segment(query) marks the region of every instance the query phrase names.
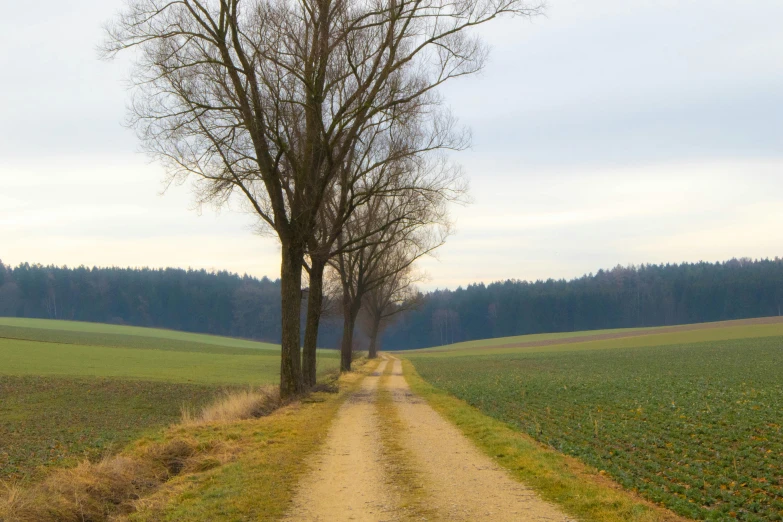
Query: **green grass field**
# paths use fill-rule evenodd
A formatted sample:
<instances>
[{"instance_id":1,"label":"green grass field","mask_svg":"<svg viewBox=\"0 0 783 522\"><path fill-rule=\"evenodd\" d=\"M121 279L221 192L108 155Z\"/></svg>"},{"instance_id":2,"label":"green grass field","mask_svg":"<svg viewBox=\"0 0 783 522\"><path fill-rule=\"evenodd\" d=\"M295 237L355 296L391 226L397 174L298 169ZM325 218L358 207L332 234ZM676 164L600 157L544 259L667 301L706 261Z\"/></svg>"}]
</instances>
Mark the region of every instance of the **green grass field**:
<instances>
[{"instance_id":1,"label":"green grass field","mask_svg":"<svg viewBox=\"0 0 783 522\"><path fill-rule=\"evenodd\" d=\"M47 375L121 378L219 385L267 384L276 382L279 377L279 347L273 344L216 336L157 329L76 322L10 318L0 318L0 374L15 375ZM332 350L320 350L319 355L320 371L339 366L338 353Z\"/></svg>"},{"instance_id":2,"label":"green grass field","mask_svg":"<svg viewBox=\"0 0 783 522\"><path fill-rule=\"evenodd\" d=\"M191 407L201 405L225 388L276 383L279 377L279 346L245 340L164 330L88 323L10 318L0 318L0 479L34 480L44 467L71 464L84 457L93 458L114 450L145 432L177 420L184 405ZM340 365L336 351L319 351L319 371L324 372Z\"/></svg>"},{"instance_id":3,"label":"green grass field","mask_svg":"<svg viewBox=\"0 0 783 522\"><path fill-rule=\"evenodd\" d=\"M448 351L459 351L466 350L495 348L501 346L512 344L533 343L543 341L566 340L576 337L581 337L596 336L621 332L632 332L640 329L606 329L604 330L596 330L573 332L565 332L534 334L467 341L440 346L433 347L416 350L416 353Z\"/></svg>"},{"instance_id":4,"label":"green grass field","mask_svg":"<svg viewBox=\"0 0 783 522\"><path fill-rule=\"evenodd\" d=\"M477 342L463 350L435 352L405 352L423 378L492 416L558 450L577 457L612 476L620 484L683 515L697 519L762 521L783 520L783 421L783 324L747 326L721 325L708 329L536 347L496 349Z\"/></svg>"}]
</instances>

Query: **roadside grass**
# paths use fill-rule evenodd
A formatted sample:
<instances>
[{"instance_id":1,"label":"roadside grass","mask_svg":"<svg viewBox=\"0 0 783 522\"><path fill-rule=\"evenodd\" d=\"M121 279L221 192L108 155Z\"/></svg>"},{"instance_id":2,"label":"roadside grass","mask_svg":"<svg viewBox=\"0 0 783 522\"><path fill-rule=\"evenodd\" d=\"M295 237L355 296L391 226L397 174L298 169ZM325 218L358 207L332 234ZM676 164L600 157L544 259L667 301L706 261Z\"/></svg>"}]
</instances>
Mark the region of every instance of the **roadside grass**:
<instances>
[{"instance_id":1,"label":"roadside grass","mask_svg":"<svg viewBox=\"0 0 783 522\"><path fill-rule=\"evenodd\" d=\"M779 325L757 325L665 334L631 339L596 342L594 349L554 350L547 346L538 351L521 349L514 353L472 355L407 353L421 376L434 386L464 401L513 430L524 434L557 451L572 455L612 477L618 484L684 516L706 520L783 521L783 437L780 414L783 409L783 337L768 337Z\"/></svg>"},{"instance_id":2,"label":"roadside grass","mask_svg":"<svg viewBox=\"0 0 783 522\"><path fill-rule=\"evenodd\" d=\"M56 470L39 483L27 488L12 487L0 496L0 519L33 522L56 520L66 522L118 520L150 521L173 520L179 521L276 519L287 510L301 474L308 471L308 459L324 438L329 424L347 394L376 363L361 364L361 371L339 377L340 393L318 393L257 419L220 421L177 425L156 432L136 441L119 454L94 463L85 461L74 468Z\"/></svg>"},{"instance_id":3,"label":"roadside grass","mask_svg":"<svg viewBox=\"0 0 783 522\"><path fill-rule=\"evenodd\" d=\"M261 417L267 415L282 405L278 387L269 385L258 389L227 390L219 397L211 403L204 407L200 411L184 406L182 410L182 425L196 425L214 422L227 422L235 420L241 420Z\"/></svg>"},{"instance_id":4,"label":"roadside grass","mask_svg":"<svg viewBox=\"0 0 783 522\"><path fill-rule=\"evenodd\" d=\"M484 452L518 479L534 489L545 499L556 504L569 514L584 522L671 522L687 520L621 489L594 469L573 458L547 448L528 436L513 429L509 425L487 416L465 402L433 386L420 377L410 360L402 359L404 373L413 392L425 399L438 412L453 423Z\"/></svg>"}]
</instances>

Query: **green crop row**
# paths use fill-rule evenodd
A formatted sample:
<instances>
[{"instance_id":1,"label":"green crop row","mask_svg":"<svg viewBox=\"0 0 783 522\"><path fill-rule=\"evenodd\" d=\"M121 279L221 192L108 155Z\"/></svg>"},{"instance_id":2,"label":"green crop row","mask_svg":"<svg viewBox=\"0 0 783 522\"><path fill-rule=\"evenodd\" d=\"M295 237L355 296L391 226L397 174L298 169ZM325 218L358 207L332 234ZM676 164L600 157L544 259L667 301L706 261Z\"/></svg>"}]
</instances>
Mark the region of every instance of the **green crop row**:
<instances>
[{"instance_id":1,"label":"green crop row","mask_svg":"<svg viewBox=\"0 0 783 522\"><path fill-rule=\"evenodd\" d=\"M783 336L699 343L604 350L498 354L444 357L421 353L410 357L422 377L482 410L560 451L576 456L608 474L624 486L687 517L709 520L783 521L783 346Z\"/></svg>"}]
</instances>

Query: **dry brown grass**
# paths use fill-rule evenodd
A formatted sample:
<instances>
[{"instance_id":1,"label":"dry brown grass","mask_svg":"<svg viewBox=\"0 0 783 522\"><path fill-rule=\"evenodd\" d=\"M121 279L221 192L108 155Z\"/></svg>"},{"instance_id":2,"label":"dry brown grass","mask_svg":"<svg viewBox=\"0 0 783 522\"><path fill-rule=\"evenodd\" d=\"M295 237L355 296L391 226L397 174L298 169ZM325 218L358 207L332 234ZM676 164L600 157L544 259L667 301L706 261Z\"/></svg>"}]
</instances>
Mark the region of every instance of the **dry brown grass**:
<instances>
[{"instance_id":1,"label":"dry brown grass","mask_svg":"<svg viewBox=\"0 0 783 522\"><path fill-rule=\"evenodd\" d=\"M37 485L24 489L6 484L6 491L0 495L0 522L95 522L108 520L115 516L129 513L135 510L135 504L141 497L157 488L168 479L184 472L202 471L217 466L230 459L231 451L222 443L213 442L208 444L200 443L194 440L176 439L167 442L148 445L133 455L119 455L105 458L95 463L84 461L74 468L57 470Z\"/></svg>"},{"instance_id":2,"label":"dry brown grass","mask_svg":"<svg viewBox=\"0 0 783 522\"><path fill-rule=\"evenodd\" d=\"M56 470L40 483L24 488L13 485L3 484L4 491L0 490L0 522L97 522L134 511L138 501L174 476L184 473L204 471L218 466L231 459L234 453L230 445L224 442L199 443L195 440L178 438L165 442L153 443L122 454L105 458L97 462L85 461L73 468ZM195 426L213 423L228 423L240 420L258 418L269 414L282 405L278 389L270 386L259 389L229 392L196 414L183 410L182 425Z\"/></svg>"},{"instance_id":3,"label":"dry brown grass","mask_svg":"<svg viewBox=\"0 0 783 522\"><path fill-rule=\"evenodd\" d=\"M89 522L106 520L110 515L131 511L130 503L165 480L168 474L164 467L153 462L125 456L116 456L94 463L86 461L71 469L58 470L41 483L28 489L10 488L4 498L0 498L0 520L11 522L41 522L46 521Z\"/></svg>"},{"instance_id":4,"label":"dry brown grass","mask_svg":"<svg viewBox=\"0 0 783 522\"><path fill-rule=\"evenodd\" d=\"M169 479L179 474L203 471L219 466L233 457L232 447L224 442L199 443L195 440L177 438L166 442L152 443L121 455L107 457L97 462L85 461L73 468L56 470L40 483L24 488L5 484L0 492L0 522L92 522L105 521L134 511L140 499L158 488ZM265 416L282 406L278 388L268 387L228 392L196 414L183 409L182 424L186 426L197 426L212 423L226 423Z\"/></svg>"},{"instance_id":5,"label":"dry brown grass","mask_svg":"<svg viewBox=\"0 0 783 522\"><path fill-rule=\"evenodd\" d=\"M177 438L172 440L144 445L124 454L108 457L96 462L85 461L73 468L56 470L40 483L26 488L4 484L5 491L0 490L0 522L95 522L109 520L117 516L133 512L139 499L153 491L172 477L184 473L204 471L218 466L232 458L234 452L229 444L221 441L199 442L194 439ZM281 405L279 395L272 387L261 390L229 393L196 415L183 416L183 423L194 425L216 422L228 422L266 415Z\"/></svg>"},{"instance_id":6,"label":"dry brown grass","mask_svg":"<svg viewBox=\"0 0 783 522\"><path fill-rule=\"evenodd\" d=\"M257 418L268 415L282 405L278 387L266 386L260 388L225 392L223 397L204 407L198 414L183 408L182 415L182 425L198 425L216 422L231 422L248 419Z\"/></svg>"}]
</instances>

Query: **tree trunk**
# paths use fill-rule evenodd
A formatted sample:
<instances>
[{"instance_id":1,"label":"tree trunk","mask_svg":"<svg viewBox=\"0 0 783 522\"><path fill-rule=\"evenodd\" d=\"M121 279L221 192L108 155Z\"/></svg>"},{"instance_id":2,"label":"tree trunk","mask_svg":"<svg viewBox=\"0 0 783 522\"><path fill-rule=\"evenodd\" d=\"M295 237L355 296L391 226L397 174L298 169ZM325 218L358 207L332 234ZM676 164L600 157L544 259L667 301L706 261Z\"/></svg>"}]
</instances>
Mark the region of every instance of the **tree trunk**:
<instances>
[{"instance_id":1,"label":"tree trunk","mask_svg":"<svg viewBox=\"0 0 783 522\"><path fill-rule=\"evenodd\" d=\"M344 324L343 329L341 349L341 372L351 371L353 344L353 336L356 320L360 307L350 299L349 293L344 290L343 303ZM360 304L360 299L355 300Z\"/></svg>"},{"instance_id":2,"label":"tree trunk","mask_svg":"<svg viewBox=\"0 0 783 522\"><path fill-rule=\"evenodd\" d=\"M307 308L307 314L302 359L302 369L304 386L309 388L316 384L316 357L317 339L323 301L323 275L326 263L319 259L311 258L310 283Z\"/></svg>"},{"instance_id":3,"label":"tree trunk","mask_svg":"<svg viewBox=\"0 0 783 522\"><path fill-rule=\"evenodd\" d=\"M370 342L369 347L368 358L371 359L377 358L377 340L379 335L381 318L379 317L373 317L373 321L370 336Z\"/></svg>"},{"instance_id":4,"label":"tree trunk","mask_svg":"<svg viewBox=\"0 0 783 522\"><path fill-rule=\"evenodd\" d=\"M301 284L304 250L300 244L282 244L281 289L281 304L282 326L281 351L280 392L282 398L294 396L303 391L303 385L300 356L300 342Z\"/></svg>"}]
</instances>

